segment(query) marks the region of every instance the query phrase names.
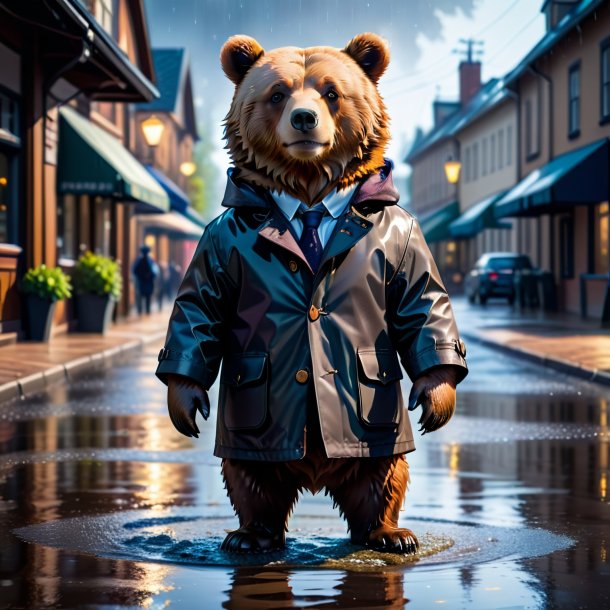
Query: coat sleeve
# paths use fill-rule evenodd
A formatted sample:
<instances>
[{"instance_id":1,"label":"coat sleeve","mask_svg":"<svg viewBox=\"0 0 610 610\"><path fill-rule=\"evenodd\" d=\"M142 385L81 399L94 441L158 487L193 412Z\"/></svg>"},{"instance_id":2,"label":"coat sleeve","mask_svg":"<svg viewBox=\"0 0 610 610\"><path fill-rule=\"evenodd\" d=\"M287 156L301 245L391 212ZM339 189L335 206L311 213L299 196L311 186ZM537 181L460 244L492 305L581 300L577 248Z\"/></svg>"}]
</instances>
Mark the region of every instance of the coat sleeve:
<instances>
[{"instance_id":1,"label":"coat sleeve","mask_svg":"<svg viewBox=\"0 0 610 610\"><path fill-rule=\"evenodd\" d=\"M212 225L208 225L199 243L176 296L164 347L159 354L159 362L156 372L157 377L167 385L167 374L176 374L186 376L197 382L207 390L214 382L218 373L223 353L223 341L225 334L225 316L230 309L229 305L233 285L220 259L213 237Z\"/></svg>"},{"instance_id":2,"label":"coat sleeve","mask_svg":"<svg viewBox=\"0 0 610 610\"><path fill-rule=\"evenodd\" d=\"M438 365L453 365L457 367L459 382L467 375L466 354L465 346L459 335L449 298L417 220L411 219L412 225L402 259L388 285L388 319L390 334L406 371L413 381L427 370Z\"/></svg>"}]
</instances>

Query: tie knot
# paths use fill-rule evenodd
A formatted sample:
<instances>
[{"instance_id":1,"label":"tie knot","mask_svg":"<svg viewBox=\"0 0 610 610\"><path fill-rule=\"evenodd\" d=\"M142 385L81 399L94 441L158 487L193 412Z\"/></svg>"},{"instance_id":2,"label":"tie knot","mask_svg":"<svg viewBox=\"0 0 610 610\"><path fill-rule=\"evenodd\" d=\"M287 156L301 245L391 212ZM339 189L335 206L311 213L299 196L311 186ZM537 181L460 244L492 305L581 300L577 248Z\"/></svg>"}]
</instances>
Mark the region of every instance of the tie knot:
<instances>
[{"instance_id":1,"label":"tie knot","mask_svg":"<svg viewBox=\"0 0 610 610\"><path fill-rule=\"evenodd\" d=\"M321 222L323 215L324 217L325 210L317 209L313 209L301 213L301 219L303 223L305 229L317 229Z\"/></svg>"}]
</instances>

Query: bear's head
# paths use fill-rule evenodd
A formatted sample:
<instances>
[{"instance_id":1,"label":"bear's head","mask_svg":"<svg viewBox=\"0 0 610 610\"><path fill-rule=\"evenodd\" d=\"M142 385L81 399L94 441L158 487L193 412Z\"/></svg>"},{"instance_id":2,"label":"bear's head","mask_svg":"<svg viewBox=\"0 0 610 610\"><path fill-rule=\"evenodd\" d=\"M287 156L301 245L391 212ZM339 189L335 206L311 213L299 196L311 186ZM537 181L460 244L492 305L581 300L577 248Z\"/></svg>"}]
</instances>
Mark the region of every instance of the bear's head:
<instances>
[{"instance_id":1,"label":"bear's head","mask_svg":"<svg viewBox=\"0 0 610 610\"><path fill-rule=\"evenodd\" d=\"M225 120L225 138L239 178L251 183L289 193L311 206L335 188L345 188L362 177L373 173L384 164L383 156L389 137L389 121L386 109L376 86L389 61L388 45L377 35L368 33L355 36L343 50L330 47L313 47L307 48L285 47L266 52L255 39L242 35L230 37L221 50L221 63L224 71L236 87L230 110Z\"/></svg>"}]
</instances>

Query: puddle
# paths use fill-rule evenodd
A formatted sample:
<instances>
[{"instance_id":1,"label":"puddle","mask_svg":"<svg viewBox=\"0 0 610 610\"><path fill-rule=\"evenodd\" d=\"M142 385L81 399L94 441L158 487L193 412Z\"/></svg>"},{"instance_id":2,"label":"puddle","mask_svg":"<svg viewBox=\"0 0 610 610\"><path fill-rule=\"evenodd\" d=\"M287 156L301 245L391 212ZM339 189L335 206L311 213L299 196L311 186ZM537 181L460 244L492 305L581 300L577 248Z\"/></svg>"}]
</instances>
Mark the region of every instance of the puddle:
<instances>
[{"instance_id":1,"label":"puddle","mask_svg":"<svg viewBox=\"0 0 610 610\"><path fill-rule=\"evenodd\" d=\"M315 516L316 527L312 529L312 518L306 516L293 518L285 551L248 556L226 553L218 549L226 531L236 527L235 519L221 516L201 516L202 510L195 506L165 511L126 511L104 515L56 520L17 529L14 533L28 542L115 559L127 559L202 566L280 566L284 568L310 567L352 570L377 570L384 567L401 566L476 563L498 560L506 557L521 558L535 557L571 547L573 540L544 530L524 527L500 527L476 523L410 518L409 523L420 538L420 551L414 555L399 555L379 553L352 545L344 532L338 531L336 519Z\"/></svg>"}]
</instances>

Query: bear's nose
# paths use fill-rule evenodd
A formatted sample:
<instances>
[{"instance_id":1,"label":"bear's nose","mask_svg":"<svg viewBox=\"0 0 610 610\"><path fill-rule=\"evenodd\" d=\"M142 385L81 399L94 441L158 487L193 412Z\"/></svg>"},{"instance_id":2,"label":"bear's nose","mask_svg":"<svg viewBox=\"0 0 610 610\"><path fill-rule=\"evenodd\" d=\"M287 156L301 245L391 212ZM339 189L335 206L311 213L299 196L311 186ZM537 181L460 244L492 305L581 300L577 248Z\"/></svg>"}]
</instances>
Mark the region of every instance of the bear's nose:
<instances>
[{"instance_id":1,"label":"bear's nose","mask_svg":"<svg viewBox=\"0 0 610 610\"><path fill-rule=\"evenodd\" d=\"M291 123L294 128L304 133L315 128L318 123L318 118L316 113L312 110L301 108L296 108L291 114Z\"/></svg>"}]
</instances>

